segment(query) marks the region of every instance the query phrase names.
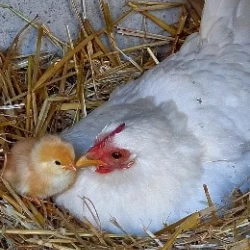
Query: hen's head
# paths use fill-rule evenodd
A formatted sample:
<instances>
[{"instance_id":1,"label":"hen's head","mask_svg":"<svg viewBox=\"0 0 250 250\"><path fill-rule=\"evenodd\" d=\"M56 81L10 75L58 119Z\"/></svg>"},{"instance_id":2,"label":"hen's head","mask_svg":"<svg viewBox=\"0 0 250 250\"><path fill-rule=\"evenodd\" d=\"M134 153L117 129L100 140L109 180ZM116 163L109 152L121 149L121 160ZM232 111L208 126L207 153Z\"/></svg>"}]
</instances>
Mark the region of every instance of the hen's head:
<instances>
[{"instance_id":1,"label":"hen's head","mask_svg":"<svg viewBox=\"0 0 250 250\"><path fill-rule=\"evenodd\" d=\"M136 155L134 154L124 147L116 143L118 137L120 133L124 132L125 128L125 123L115 126L110 126L103 131L97 138L93 147L91 147L85 155L80 158L77 162L77 166L81 166L85 164L86 161L95 160L99 161L99 164L96 164L96 172L103 174L106 174L116 170L128 169L132 166L135 160Z\"/></svg>"},{"instance_id":2,"label":"hen's head","mask_svg":"<svg viewBox=\"0 0 250 250\"><path fill-rule=\"evenodd\" d=\"M197 139L188 128L186 115L180 112L174 103L169 102L160 107L152 105L145 111L145 105L136 106L136 109L132 107L129 113L121 119L126 123L120 122L112 122L103 129L98 136L93 146L77 161L76 165L80 167L87 160L99 160L101 164L97 164L96 173L109 173L115 171L117 172L122 170L126 172L126 176L131 173L139 172L148 175L155 174L156 170L160 173L160 169L169 173L173 172L176 176L184 175L188 172L193 171L193 166L200 162L200 158L203 150ZM125 170L130 168L130 172Z\"/></svg>"}]
</instances>

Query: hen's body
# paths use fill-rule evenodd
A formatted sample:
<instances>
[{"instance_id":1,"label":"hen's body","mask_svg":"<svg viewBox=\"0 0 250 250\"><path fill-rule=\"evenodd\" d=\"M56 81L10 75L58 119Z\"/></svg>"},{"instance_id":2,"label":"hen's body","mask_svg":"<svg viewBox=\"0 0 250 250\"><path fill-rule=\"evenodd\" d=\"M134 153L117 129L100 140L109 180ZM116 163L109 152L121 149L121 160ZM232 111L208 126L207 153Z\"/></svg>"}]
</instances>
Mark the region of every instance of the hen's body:
<instances>
[{"instance_id":1,"label":"hen's body","mask_svg":"<svg viewBox=\"0 0 250 250\"><path fill-rule=\"evenodd\" d=\"M188 38L182 49L145 74L135 82L129 84L113 93L110 100L68 131L64 132L63 137L72 143L78 156L91 146L95 138L107 124L126 122L128 129L114 139L116 146L121 144L137 155L137 163L129 169L122 171L115 171L104 176L90 170L85 170L80 174L74 187L64 194L58 197L57 202L65 207L79 219L86 215L93 223L94 221L81 197L88 197L94 204L104 229L118 231L109 221L111 217L115 217L119 224L129 233L142 233L142 224L153 230L159 229L164 221L169 223L207 206L206 198L202 188L202 184L207 184L215 204L221 204L225 196L250 173L250 153L249 148L250 134L250 63L250 2L246 0L237 1L227 0L216 1L211 0L206 3L200 34L195 34Z\"/></svg>"}]
</instances>

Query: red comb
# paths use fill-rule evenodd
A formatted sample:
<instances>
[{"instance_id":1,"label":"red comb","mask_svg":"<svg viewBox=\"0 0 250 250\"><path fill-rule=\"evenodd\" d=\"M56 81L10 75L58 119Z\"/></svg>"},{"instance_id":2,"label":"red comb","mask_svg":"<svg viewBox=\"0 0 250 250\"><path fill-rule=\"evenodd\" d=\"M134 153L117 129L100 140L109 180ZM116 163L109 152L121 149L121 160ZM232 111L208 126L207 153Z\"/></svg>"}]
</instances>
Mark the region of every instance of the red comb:
<instances>
[{"instance_id":1,"label":"red comb","mask_svg":"<svg viewBox=\"0 0 250 250\"><path fill-rule=\"evenodd\" d=\"M93 147L88 150L90 151L97 148L101 148L105 146L106 142L110 140L111 138L115 136L115 134L120 133L125 127L125 123L120 124L119 126L109 133L109 134L99 141L97 141Z\"/></svg>"}]
</instances>

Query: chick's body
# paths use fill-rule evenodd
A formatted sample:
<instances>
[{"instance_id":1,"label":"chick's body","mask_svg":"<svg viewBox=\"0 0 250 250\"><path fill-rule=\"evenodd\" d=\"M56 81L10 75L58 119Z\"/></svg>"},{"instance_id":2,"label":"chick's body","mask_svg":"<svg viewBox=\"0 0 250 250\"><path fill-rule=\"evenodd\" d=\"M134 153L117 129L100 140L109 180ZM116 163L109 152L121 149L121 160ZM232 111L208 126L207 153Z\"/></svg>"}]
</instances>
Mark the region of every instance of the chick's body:
<instances>
[{"instance_id":1,"label":"chick's body","mask_svg":"<svg viewBox=\"0 0 250 250\"><path fill-rule=\"evenodd\" d=\"M60 193L72 185L75 179L76 175L74 164L74 160L75 156L73 148L70 144L63 141L57 136L47 135L42 138L38 139L31 138L22 140L16 143L11 150L11 151L7 158L7 163L3 175L4 179L8 181L13 188L21 195L41 199Z\"/></svg>"}]
</instances>

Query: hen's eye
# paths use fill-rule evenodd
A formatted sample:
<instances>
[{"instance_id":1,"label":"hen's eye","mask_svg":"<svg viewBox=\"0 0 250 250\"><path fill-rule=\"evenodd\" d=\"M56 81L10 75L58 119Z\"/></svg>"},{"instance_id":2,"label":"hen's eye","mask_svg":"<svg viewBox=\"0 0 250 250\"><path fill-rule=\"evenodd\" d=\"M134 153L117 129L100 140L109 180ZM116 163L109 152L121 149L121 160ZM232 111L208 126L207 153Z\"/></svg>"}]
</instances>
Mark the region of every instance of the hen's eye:
<instances>
[{"instance_id":1,"label":"hen's eye","mask_svg":"<svg viewBox=\"0 0 250 250\"><path fill-rule=\"evenodd\" d=\"M114 152L111 154L114 159L120 159L122 156L123 155L119 152Z\"/></svg>"},{"instance_id":2,"label":"hen's eye","mask_svg":"<svg viewBox=\"0 0 250 250\"><path fill-rule=\"evenodd\" d=\"M61 162L56 160L55 163L57 165L61 165Z\"/></svg>"}]
</instances>

